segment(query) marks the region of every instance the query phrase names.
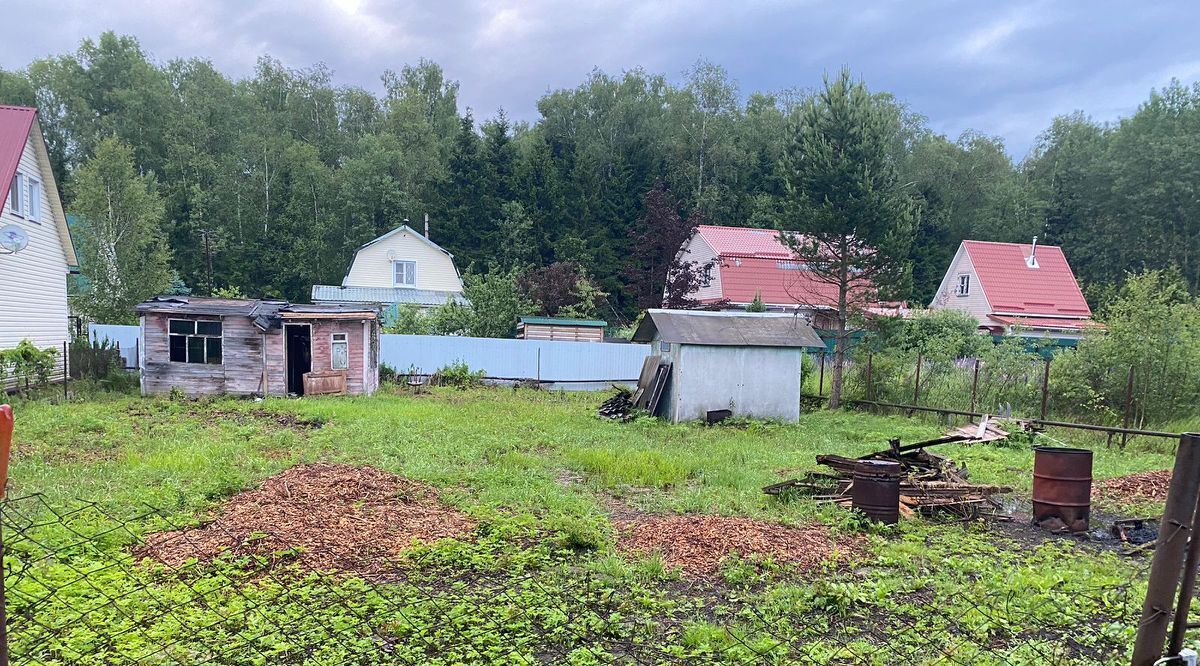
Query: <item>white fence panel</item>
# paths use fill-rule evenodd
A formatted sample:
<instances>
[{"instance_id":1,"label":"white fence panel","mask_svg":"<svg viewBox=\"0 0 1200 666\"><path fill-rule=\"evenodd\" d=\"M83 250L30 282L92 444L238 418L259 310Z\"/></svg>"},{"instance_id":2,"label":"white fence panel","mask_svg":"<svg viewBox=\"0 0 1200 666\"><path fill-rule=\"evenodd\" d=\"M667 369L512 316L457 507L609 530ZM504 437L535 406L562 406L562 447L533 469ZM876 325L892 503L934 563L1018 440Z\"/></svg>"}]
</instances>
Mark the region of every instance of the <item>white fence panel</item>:
<instances>
[{"instance_id":1,"label":"white fence panel","mask_svg":"<svg viewBox=\"0 0 1200 666\"><path fill-rule=\"evenodd\" d=\"M138 355L141 349L140 338L140 327L135 325L110 325L89 323L89 338L95 342L102 342L106 340L119 347L126 368L138 368Z\"/></svg>"},{"instance_id":2,"label":"white fence panel","mask_svg":"<svg viewBox=\"0 0 1200 666\"><path fill-rule=\"evenodd\" d=\"M506 379L539 379L544 382L551 382L553 387L574 390L600 389L611 383L632 384L636 382L645 358L650 352L650 346L640 344L599 343L482 338L455 336L430 336L383 334L381 338L381 361L401 373L431 374L441 367L461 361L473 370L483 370L488 377Z\"/></svg>"}]
</instances>

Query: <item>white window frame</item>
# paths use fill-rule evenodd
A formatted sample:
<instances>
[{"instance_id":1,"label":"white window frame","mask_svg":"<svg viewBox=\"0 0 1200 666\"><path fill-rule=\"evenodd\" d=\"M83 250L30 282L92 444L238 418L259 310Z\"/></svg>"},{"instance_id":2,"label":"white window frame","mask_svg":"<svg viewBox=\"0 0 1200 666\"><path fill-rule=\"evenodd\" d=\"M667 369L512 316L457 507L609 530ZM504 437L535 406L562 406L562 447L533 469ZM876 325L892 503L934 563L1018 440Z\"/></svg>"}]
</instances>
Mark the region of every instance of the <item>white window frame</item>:
<instances>
[{"instance_id":1,"label":"white window frame","mask_svg":"<svg viewBox=\"0 0 1200 666\"><path fill-rule=\"evenodd\" d=\"M12 183L10 185L8 208L14 215L24 217L25 200L27 196L26 185L26 178L23 172L18 171L14 174Z\"/></svg>"},{"instance_id":2,"label":"white window frame","mask_svg":"<svg viewBox=\"0 0 1200 666\"><path fill-rule=\"evenodd\" d=\"M26 176L26 199L24 202L25 216L29 221L41 224L42 205L41 207L42 184L39 179Z\"/></svg>"},{"instance_id":3,"label":"white window frame","mask_svg":"<svg viewBox=\"0 0 1200 666\"><path fill-rule=\"evenodd\" d=\"M957 283L955 289L955 295L961 297L965 297L970 295L971 277L970 273L962 273L957 276Z\"/></svg>"},{"instance_id":4,"label":"white window frame","mask_svg":"<svg viewBox=\"0 0 1200 666\"><path fill-rule=\"evenodd\" d=\"M331 333L330 344L330 361L332 370L349 370L350 360L349 352L348 333ZM335 360L337 357L335 350L339 346L345 347L344 360L344 365L338 366Z\"/></svg>"},{"instance_id":5,"label":"white window frame","mask_svg":"<svg viewBox=\"0 0 1200 666\"><path fill-rule=\"evenodd\" d=\"M417 282L417 263L415 260L400 259L392 261L392 266L393 286L404 288L416 288ZM406 278L411 272L411 282L399 282L397 279L397 268L401 265L411 265L411 270L406 270Z\"/></svg>"}]
</instances>

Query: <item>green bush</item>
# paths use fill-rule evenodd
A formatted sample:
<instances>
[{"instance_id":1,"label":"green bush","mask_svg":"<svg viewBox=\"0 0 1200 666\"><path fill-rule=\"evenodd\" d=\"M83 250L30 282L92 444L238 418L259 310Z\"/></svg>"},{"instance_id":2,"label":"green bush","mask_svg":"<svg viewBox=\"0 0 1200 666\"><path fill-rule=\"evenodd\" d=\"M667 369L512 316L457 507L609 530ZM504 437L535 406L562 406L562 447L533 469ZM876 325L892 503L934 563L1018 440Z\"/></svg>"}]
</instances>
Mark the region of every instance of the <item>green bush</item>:
<instances>
[{"instance_id":1,"label":"green bush","mask_svg":"<svg viewBox=\"0 0 1200 666\"><path fill-rule=\"evenodd\" d=\"M462 389L480 386L486 373L482 370L472 371L465 362L458 360L440 368L430 377L430 384L437 386L450 386Z\"/></svg>"},{"instance_id":2,"label":"green bush","mask_svg":"<svg viewBox=\"0 0 1200 666\"><path fill-rule=\"evenodd\" d=\"M28 339L24 339L15 348L0 351L0 380L10 377L16 380L16 385L19 390L26 390L43 387L49 383L49 379L58 364L58 350L53 348L39 349Z\"/></svg>"}]
</instances>

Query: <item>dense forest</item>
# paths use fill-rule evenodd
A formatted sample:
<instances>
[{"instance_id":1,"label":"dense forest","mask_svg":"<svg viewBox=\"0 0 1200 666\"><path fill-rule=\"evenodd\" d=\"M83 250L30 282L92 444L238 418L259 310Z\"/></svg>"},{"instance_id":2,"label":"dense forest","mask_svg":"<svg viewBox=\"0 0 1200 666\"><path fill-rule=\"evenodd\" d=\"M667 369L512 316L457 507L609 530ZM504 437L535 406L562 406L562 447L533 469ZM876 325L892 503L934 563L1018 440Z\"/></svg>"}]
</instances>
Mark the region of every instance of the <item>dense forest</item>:
<instances>
[{"instance_id":1,"label":"dense forest","mask_svg":"<svg viewBox=\"0 0 1200 666\"><path fill-rule=\"evenodd\" d=\"M536 123L512 123L502 111L461 109L458 84L428 60L382 72L382 94L338 84L323 64L298 71L264 55L251 78L233 81L204 59L152 62L134 37L106 33L68 54L34 61L21 71L0 72L0 103L37 105L68 209L99 177L85 168L99 153L126 159L154 201L144 202L139 214L161 227L161 243L148 246L167 260L175 278L199 294L233 288L247 294L306 299L313 283L340 283L353 249L409 218L417 222L429 214L432 238L455 254L460 268L476 273L576 262L608 296L608 312L619 320L634 313L654 276L637 263L647 239L642 223L646 194L657 186L667 188L683 220L794 230L796 210L788 204L785 142L809 90L746 93L717 65L701 61L678 79L637 69L616 75L594 70L577 88L553 91L538 99ZM1150 95L1133 116L1106 125L1080 112L1055 119L1028 156L1016 164L999 138L969 132L950 138L931 131L925 118L884 92L873 93L895 116L888 158L910 200L915 234L910 250L911 280L900 295L916 303L928 302L960 239L1027 241L1034 235L1064 247L1090 298L1103 299L1133 270L1176 267L1193 293L1200 287L1200 89L1173 82Z\"/></svg>"}]
</instances>

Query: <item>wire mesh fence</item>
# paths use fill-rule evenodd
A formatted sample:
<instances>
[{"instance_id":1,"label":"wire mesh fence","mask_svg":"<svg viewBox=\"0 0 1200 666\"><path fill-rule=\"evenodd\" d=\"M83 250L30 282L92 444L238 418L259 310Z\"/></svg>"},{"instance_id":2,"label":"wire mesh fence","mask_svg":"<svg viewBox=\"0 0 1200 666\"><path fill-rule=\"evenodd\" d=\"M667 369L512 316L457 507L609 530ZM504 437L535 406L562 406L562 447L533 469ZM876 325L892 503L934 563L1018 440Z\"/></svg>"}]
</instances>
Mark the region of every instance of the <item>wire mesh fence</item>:
<instances>
[{"instance_id":1,"label":"wire mesh fence","mask_svg":"<svg viewBox=\"0 0 1200 666\"><path fill-rule=\"evenodd\" d=\"M39 494L0 503L6 601L6 643L11 664L329 664L594 663L959 664L1105 664L1125 659L1142 603L1134 582L1083 587L989 591L948 599L922 586L870 594L831 580L772 587L715 580L647 579L614 574L582 562L594 556L533 556L534 543L490 559L431 548L398 549L393 541L362 546L399 554L360 570L326 571L307 567L286 531L228 535L228 546L217 551L169 512L147 507L137 514L116 513L93 501L58 507Z\"/></svg>"}]
</instances>

